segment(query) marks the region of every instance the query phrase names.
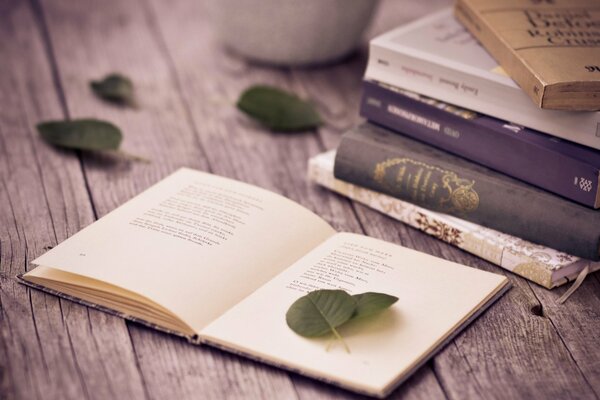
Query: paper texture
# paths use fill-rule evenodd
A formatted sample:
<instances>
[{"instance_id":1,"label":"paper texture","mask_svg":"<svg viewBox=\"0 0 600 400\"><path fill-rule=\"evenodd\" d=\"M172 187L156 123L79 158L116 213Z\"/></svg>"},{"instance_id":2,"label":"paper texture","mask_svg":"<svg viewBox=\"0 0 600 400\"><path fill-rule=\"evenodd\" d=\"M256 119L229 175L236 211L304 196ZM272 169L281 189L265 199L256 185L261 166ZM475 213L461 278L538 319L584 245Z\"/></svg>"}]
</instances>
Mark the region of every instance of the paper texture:
<instances>
[{"instance_id":1,"label":"paper texture","mask_svg":"<svg viewBox=\"0 0 600 400\"><path fill-rule=\"evenodd\" d=\"M335 232L325 221L301 206L277 194L236 181L188 169L181 169L32 262L36 265L45 266L107 283L151 300L172 313L196 332L330 236ZM23 277L35 275L35 270Z\"/></svg>"},{"instance_id":2,"label":"paper texture","mask_svg":"<svg viewBox=\"0 0 600 400\"><path fill-rule=\"evenodd\" d=\"M317 375L371 393L383 391L407 373L468 318L507 283L507 279L502 276L467 267L372 238L348 233L338 233L230 310L200 333L203 339L254 354L261 358L295 367L311 375ZM354 294L370 291L385 293L399 297L397 304L367 321L354 321L338 329L351 350L349 354L340 343L335 343L326 351L327 344L332 338L304 338L294 333L285 322L286 311L293 302L307 292L318 288L340 288Z\"/></svg>"}]
</instances>

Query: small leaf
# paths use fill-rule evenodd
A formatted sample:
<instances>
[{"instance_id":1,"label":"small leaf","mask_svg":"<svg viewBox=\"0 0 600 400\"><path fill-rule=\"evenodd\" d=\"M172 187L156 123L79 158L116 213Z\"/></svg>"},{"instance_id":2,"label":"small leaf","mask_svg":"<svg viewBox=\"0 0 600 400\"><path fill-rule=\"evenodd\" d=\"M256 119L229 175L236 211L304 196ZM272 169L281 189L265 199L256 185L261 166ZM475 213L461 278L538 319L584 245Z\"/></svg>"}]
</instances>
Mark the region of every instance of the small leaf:
<instances>
[{"instance_id":1,"label":"small leaf","mask_svg":"<svg viewBox=\"0 0 600 400\"><path fill-rule=\"evenodd\" d=\"M317 290L311 292L295 301L290 307L286 314L286 320L288 325L293 331L302 336L311 337L321 336L330 333L334 332L335 328L341 325L350 319L356 308L356 302L349 294L342 290Z\"/></svg>"},{"instance_id":2,"label":"small leaf","mask_svg":"<svg viewBox=\"0 0 600 400\"><path fill-rule=\"evenodd\" d=\"M51 121L39 123L37 128L43 139L52 144L61 147L82 150L117 150L122 140L122 135L120 129L111 123L94 119L77 119L79 120L61 121Z\"/></svg>"},{"instance_id":3,"label":"small leaf","mask_svg":"<svg viewBox=\"0 0 600 400\"><path fill-rule=\"evenodd\" d=\"M351 296L356 302L357 306L351 319L360 318L378 313L386 309L399 300L398 297L393 296L381 293L371 292L364 293Z\"/></svg>"},{"instance_id":4,"label":"small leaf","mask_svg":"<svg viewBox=\"0 0 600 400\"><path fill-rule=\"evenodd\" d=\"M123 105L128 105L132 106L135 104L134 99L134 89L132 81L127 77L118 73L114 73L108 75L101 80L95 81L91 81L90 85L95 94L99 97L107 101Z\"/></svg>"},{"instance_id":5,"label":"small leaf","mask_svg":"<svg viewBox=\"0 0 600 400\"><path fill-rule=\"evenodd\" d=\"M315 290L300 298L291 305L286 314L286 322L293 331L302 336L309 337L314 337L332 333L344 346L349 354L349 348L336 329L351 320L375 314L389 307L397 301L397 297L381 293L369 292L352 296L343 290Z\"/></svg>"},{"instance_id":6,"label":"small leaf","mask_svg":"<svg viewBox=\"0 0 600 400\"><path fill-rule=\"evenodd\" d=\"M288 132L310 130L315 128L321 124L321 118L310 102L303 100L294 94L286 92L280 89L273 87L261 85L257 85L251 87L243 92L237 103L238 108L271 130L276 131L286 131Z\"/></svg>"}]
</instances>

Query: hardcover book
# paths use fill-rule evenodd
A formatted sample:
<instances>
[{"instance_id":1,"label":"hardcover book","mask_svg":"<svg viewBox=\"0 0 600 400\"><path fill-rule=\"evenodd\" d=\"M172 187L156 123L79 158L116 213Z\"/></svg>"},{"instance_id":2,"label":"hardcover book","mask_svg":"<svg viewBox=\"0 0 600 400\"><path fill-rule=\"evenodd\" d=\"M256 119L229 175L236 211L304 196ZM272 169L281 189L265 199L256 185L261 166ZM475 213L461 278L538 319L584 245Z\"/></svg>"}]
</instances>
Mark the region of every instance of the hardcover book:
<instances>
[{"instance_id":1,"label":"hardcover book","mask_svg":"<svg viewBox=\"0 0 600 400\"><path fill-rule=\"evenodd\" d=\"M307 165L309 179L317 184L367 206L436 238L466 251L549 289L574 281L585 269L589 273L600 269L600 262L593 262L490 229L446 214L435 212L408 202L334 178L334 168L335 150L312 157Z\"/></svg>"},{"instance_id":2,"label":"hardcover book","mask_svg":"<svg viewBox=\"0 0 600 400\"><path fill-rule=\"evenodd\" d=\"M518 125L454 106L428 97L387 85L365 80L361 109L361 115L373 122L458 155L593 208L600 208L600 151L547 135Z\"/></svg>"},{"instance_id":3,"label":"hardcover book","mask_svg":"<svg viewBox=\"0 0 600 400\"><path fill-rule=\"evenodd\" d=\"M495 0L457 0L455 4L455 13L458 18L540 108L585 111L600 110L600 3L596 0L554 0L550 1L506 0L499 2Z\"/></svg>"},{"instance_id":4,"label":"hardcover book","mask_svg":"<svg viewBox=\"0 0 600 400\"><path fill-rule=\"evenodd\" d=\"M344 134L336 155L334 174L336 178L402 199L432 210L446 213L536 243L587 259L595 261L600 260L600 212L564 199L487 168L418 141L366 122Z\"/></svg>"},{"instance_id":5,"label":"hardcover book","mask_svg":"<svg viewBox=\"0 0 600 400\"><path fill-rule=\"evenodd\" d=\"M534 104L526 93L515 83L467 30L452 16L452 9L447 8L377 37L370 42L370 53L365 78L408 90L483 114L505 120L545 133L595 148L600 150L600 112L575 112L541 109Z\"/></svg>"},{"instance_id":6,"label":"hardcover book","mask_svg":"<svg viewBox=\"0 0 600 400\"><path fill-rule=\"evenodd\" d=\"M460 265L376 239L352 233L338 233L326 222L305 208L277 194L240 182L188 169L181 169L33 261L36 268L20 277L26 284L186 338L191 342L211 345L338 385L365 394L382 397L389 393L504 292L509 287L505 277ZM315 289L343 289L352 294L372 291L386 293L400 298L393 306L371 320L367 330L350 324L339 329L352 353L338 346L326 351L327 337L315 339L298 336L286 325L286 311L298 298Z\"/></svg>"}]
</instances>

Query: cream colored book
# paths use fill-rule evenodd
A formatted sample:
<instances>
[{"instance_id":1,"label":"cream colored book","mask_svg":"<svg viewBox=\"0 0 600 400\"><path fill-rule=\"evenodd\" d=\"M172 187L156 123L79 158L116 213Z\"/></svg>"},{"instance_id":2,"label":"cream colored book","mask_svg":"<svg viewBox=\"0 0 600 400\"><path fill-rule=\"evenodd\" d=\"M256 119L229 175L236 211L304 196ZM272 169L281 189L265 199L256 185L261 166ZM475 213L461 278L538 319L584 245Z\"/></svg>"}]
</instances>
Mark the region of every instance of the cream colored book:
<instances>
[{"instance_id":1,"label":"cream colored book","mask_svg":"<svg viewBox=\"0 0 600 400\"><path fill-rule=\"evenodd\" d=\"M547 109L578 111L600 111L600 0L502 0L456 0L455 5L455 15L479 41L539 107Z\"/></svg>"},{"instance_id":2,"label":"cream colored book","mask_svg":"<svg viewBox=\"0 0 600 400\"><path fill-rule=\"evenodd\" d=\"M189 169L181 169L33 261L36 268L21 277L24 283L168 332L186 337L192 342L212 345L368 395L381 396L388 394L509 287L505 277L461 265L369 237L350 233L338 233L325 221L305 208L279 195L244 183ZM325 344L330 338L310 339L297 335L286 325L285 312L295 300L313 289L345 289L351 294L373 291L397 296L400 300L365 326L350 325L340 330L352 352L336 345L327 352Z\"/></svg>"}]
</instances>

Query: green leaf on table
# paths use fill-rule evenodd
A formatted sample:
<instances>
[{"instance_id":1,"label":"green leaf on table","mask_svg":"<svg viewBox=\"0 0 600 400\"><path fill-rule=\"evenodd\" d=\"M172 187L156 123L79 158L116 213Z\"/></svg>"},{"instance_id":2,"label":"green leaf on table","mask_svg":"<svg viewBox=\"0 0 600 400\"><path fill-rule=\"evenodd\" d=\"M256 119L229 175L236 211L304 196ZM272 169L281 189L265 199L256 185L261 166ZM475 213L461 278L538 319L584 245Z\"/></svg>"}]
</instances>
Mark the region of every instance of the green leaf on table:
<instances>
[{"instance_id":1,"label":"green leaf on table","mask_svg":"<svg viewBox=\"0 0 600 400\"><path fill-rule=\"evenodd\" d=\"M388 308L393 304L398 301L398 297L393 296L382 293L370 292L354 295L352 297L356 302L356 308L352 317L352 319L365 317L376 314Z\"/></svg>"},{"instance_id":2,"label":"green leaf on table","mask_svg":"<svg viewBox=\"0 0 600 400\"><path fill-rule=\"evenodd\" d=\"M249 88L242 93L237 103L237 107L242 111L259 122L270 130L286 132L303 131L313 129L317 127L321 124L321 118L311 103L304 100L293 94L274 87L262 85L257 85Z\"/></svg>"},{"instance_id":3,"label":"green leaf on table","mask_svg":"<svg viewBox=\"0 0 600 400\"><path fill-rule=\"evenodd\" d=\"M135 105L134 96L134 87L132 81L126 76L116 73L112 73L99 80L90 81L90 86L96 95L104 100L118 104L133 106Z\"/></svg>"},{"instance_id":4,"label":"green leaf on table","mask_svg":"<svg viewBox=\"0 0 600 400\"><path fill-rule=\"evenodd\" d=\"M76 119L78 120L60 121L51 121L39 123L37 128L43 139L52 144L61 147L82 150L118 150L122 140L122 134L119 128L111 123L95 119Z\"/></svg>"},{"instance_id":5,"label":"green leaf on table","mask_svg":"<svg viewBox=\"0 0 600 400\"><path fill-rule=\"evenodd\" d=\"M123 137L119 128L111 123L105 121L94 119L76 119L78 120L60 121L48 121L37 124L37 130L45 141L56 146L70 149L88 151L99 151L108 152L131 160L149 162L146 158L131 154L119 149Z\"/></svg>"}]
</instances>

